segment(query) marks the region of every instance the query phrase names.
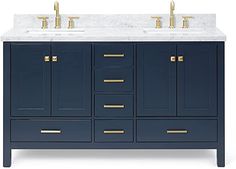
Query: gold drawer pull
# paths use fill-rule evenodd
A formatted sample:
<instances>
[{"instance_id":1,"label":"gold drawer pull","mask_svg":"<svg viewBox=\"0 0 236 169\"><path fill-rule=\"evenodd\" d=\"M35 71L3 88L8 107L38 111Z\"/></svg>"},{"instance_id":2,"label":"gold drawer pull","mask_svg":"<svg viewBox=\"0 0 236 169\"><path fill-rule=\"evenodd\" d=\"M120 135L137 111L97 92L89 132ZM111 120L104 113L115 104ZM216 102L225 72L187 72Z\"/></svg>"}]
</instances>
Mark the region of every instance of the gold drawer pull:
<instances>
[{"instance_id":1,"label":"gold drawer pull","mask_svg":"<svg viewBox=\"0 0 236 169\"><path fill-rule=\"evenodd\" d=\"M123 130L104 130L104 134L124 134L126 132Z\"/></svg>"},{"instance_id":2,"label":"gold drawer pull","mask_svg":"<svg viewBox=\"0 0 236 169\"><path fill-rule=\"evenodd\" d=\"M187 134L188 132L189 131L184 129L182 130L172 129L174 130L168 130L166 131L168 135L169 134Z\"/></svg>"},{"instance_id":3,"label":"gold drawer pull","mask_svg":"<svg viewBox=\"0 0 236 169\"><path fill-rule=\"evenodd\" d=\"M112 105L106 104L105 103L104 108L115 108L120 109L126 107L123 105Z\"/></svg>"},{"instance_id":4,"label":"gold drawer pull","mask_svg":"<svg viewBox=\"0 0 236 169\"><path fill-rule=\"evenodd\" d=\"M50 56L44 56L44 61L46 62L50 62Z\"/></svg>"},{"instance_id":5,"label":"gold drawer pull","mask_svg":"<svg viewBox=\"0 0 236 169\"><path fill-rule=\"evenodd\" d=\"M56 130L52 129L43 129L39 132L41 132L41 134L61 134L61 130L55 129Z\"/></svg>"},{"instance_id":6,"label":"gold drawer pull","mask_svg":"<svg viewBox=\"0 0 236 169\"><path fill-rule=\"evenodd\" d=\"M124 83L125 80L121 79L109 79L111 80L106 79L102 81L104 81L104 83Z\"/></svg>"},{"instance_id":7,"label":"gold drawer pull","mask_svg":"<svg viewBox=\"0 0 236 169\"><path fill-rule=\"evenodd\" d=\"M121 58L125 56L124 54L104 54L104 57L107 58Z\"/></svg>"}]
</instances>

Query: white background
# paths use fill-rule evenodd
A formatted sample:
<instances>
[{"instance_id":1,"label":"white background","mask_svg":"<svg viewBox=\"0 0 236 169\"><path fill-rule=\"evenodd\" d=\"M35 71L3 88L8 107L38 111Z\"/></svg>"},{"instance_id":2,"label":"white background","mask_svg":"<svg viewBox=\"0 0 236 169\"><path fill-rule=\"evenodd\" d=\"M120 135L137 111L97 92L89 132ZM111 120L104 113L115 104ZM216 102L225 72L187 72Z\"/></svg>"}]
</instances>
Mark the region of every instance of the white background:
<instances>
[{"instance_id":1,"label":"white background","mask_svg":"<svg viewBox=\"0 0 236 169\"><path fill-rule=\"evenodd\" d=\"M216 155L214 150L114 150L35 150L13 150L12 161L12 168L32 168L36 169L56 168L78 168L85 169L89 168L104 169L137 168L135 169L144 168L152 169L161 168L179 168L183 169L196 168L216 168ZM236 79L236 28L236 4L235 0L175 0L176 5L176 9L175 13L217 13L217 27L221 29L227 36L226 49L226 168L236 168ZM131 14L162 13L169 13L169 0L60 0L60 12L67 14ZM2 34L13 26L13 14L54 14L53 7L54 0L0 0L0 34ZM0 110L2 110L2 91L0 89ZM0 88L2 89L2 71L0 72ZM2 164L2 147L1 145L0 152L1 166ZM0 133L2 137L2 125L0 125ZM0 51L2 57L2 43L1 42ZM0 67L2 67L2 58L0 60ZM0 117L2 122L2 114ZM1 143L2 146L2 139L0 139Z\"/></svg>"}]
</instances>

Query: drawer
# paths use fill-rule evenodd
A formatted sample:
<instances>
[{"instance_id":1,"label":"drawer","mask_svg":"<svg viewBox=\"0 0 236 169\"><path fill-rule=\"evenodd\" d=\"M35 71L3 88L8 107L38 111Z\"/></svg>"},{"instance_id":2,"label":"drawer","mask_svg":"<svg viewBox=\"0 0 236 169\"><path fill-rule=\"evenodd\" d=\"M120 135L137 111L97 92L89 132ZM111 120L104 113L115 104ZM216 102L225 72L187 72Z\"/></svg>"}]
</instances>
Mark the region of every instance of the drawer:
<instances>
[{"instance_id":1,"label":"drawer","mask_svg":"<svg viewBox=\"0 0 236 169\"><path fill-rule=\"evenodd\" d=\"M133 95L96 95L95 98L95 115L98 116L114 116L112 117L119 116L133 116Z\"/></svg>"},{"instance_id":2,"label":"drawer","mask_svg":"<svg viewBox=\"0 0 236 169\"><path fill-rule=\"evenodd\" d=\"M51 120L45 121L23 120L11 120L11 141L67 141L86 142L90 142L91 140L91 121L89 120L83 120L53 121Z\"/></svg>"},{"instance_id":3,"label":"drawer","mask_svg":"<svg viewBox=\"0 0 236 169\"><path fill-rule=\"evenodd\" d=\"M99 69L95 71L95 90L98 91L132 91L133 89L133 69L131 68L127 68L121 69L113 68L109 69L109 68L107 69Z\"/></svg>"},{"instance_id":4,"label":"drawer","mask_svg":"<svg viewBox=\"0 0 236 169\"><path fill-rule=\"evenodd\" d=\"M111 43L109 44L96 44L95 47L95 66L96 68L107 67L126 66L132 66L133 64L133 51L134 49L132 44L127 44Z\"/></svg>"},{"instance_id":5,"label":"drawer","mask_svg":"<svg viewBox=\"0 0 236 169\"><path fill-rule=\"evenodd\" d=\"M137 141L140 142L151 142L166 141L170 142L179 141L217 141L217 120L137 120Z\"/></svg>"},{"instance_id":6,"label":"drawer","mask_svg":"<svg viewBox=\"0 0 236 169\"><path fill-rule=\"evenodd\" d=\"M133 120L95 120L95 141L98 142L132 142L133 140Z\"/></svg>"}]
</instances>

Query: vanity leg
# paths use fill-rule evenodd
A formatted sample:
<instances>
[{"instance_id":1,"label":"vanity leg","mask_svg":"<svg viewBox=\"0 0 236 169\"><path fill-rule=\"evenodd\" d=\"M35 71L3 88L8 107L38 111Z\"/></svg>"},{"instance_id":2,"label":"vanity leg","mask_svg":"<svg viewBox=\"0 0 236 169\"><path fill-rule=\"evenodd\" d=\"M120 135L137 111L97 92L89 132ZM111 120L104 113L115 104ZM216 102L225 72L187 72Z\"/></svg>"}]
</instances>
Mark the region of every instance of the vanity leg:
<instances>
[{"instance_id":1,"label":"vanity leg","mask_svg":"<svg viewBox=\"0 0 236 169\"><path fill-rule=\"evenodd\" d=\"M3 151L3 166L6 167L10 167L11 165L11 149L8 147L4 146Z\"/></svg>"},{"instance_id":2,"label":"vanity leg","mask_svg":"<svg viewBox=\"0 0 236 169\"><path fill-rule=\"evenodd\" d=\"M217 150L217 166L220 167L224 167L225 165L225 151L223 145L221 148L220 146Z\"/></svg>"}]
</instances>

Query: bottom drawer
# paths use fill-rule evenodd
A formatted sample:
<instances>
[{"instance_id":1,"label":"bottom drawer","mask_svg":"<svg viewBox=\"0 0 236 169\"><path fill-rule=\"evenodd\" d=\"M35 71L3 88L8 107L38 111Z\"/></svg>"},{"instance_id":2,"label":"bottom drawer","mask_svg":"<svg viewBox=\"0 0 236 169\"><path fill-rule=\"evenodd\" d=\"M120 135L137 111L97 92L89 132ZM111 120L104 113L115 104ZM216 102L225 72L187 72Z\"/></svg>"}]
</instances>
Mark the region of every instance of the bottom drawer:
<instances>
[{"instance_id":1,"label":"bottom drawer","mask_svg":"<svg viewBox=\"0 0 236 169\"><path fill-rule=\"evenodd\" d=\"M133 140L133 120L95 120L95 141L98 142L132 142Z\"/></svg>"},{"instance_id":2,"label":"bottom drawer","mask_svg":"<svg viewBox=\"0 0 236 169\"><path fill-rule=\"evenodd\" d=\"M11 120L11 141L73 141L90 142L91 140L91 121L89 120L83 120L59 121L50 120L46 121L30 120Z\"/></svg>"},{"instance_id":3,"label":"bottom drawer","mask_svg":"<svg viewBox=\"0 0 236 169\"><path fill-rule=\"evenodd\" d=\"M173 141L217 141L217 120L138 120L137 123L137 141L140 142L149 142L168 141L170 142Z\"/></svg>"}]
</instances>

